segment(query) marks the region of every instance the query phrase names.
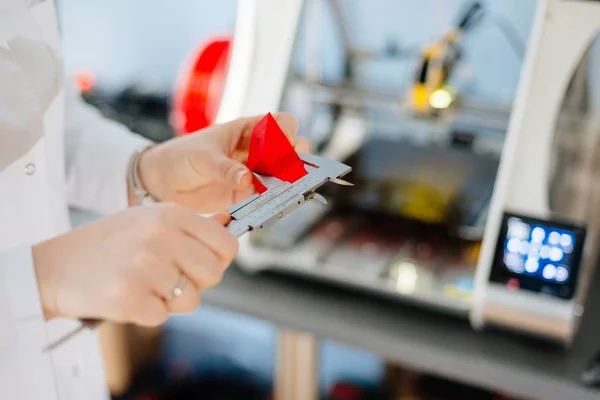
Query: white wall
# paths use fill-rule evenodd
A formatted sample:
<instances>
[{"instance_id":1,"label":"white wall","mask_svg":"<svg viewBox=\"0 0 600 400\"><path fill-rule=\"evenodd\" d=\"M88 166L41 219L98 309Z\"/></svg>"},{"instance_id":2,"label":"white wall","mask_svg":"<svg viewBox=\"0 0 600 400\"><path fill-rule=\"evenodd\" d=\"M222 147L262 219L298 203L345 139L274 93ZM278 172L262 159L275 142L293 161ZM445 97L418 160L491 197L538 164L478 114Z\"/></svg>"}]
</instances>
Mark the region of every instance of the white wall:
<instances>
[{"instance_id":1,"label":"white wall","mask_svg":"<svg viewBox=\"0 0 600 400\"><path fill-rule=\"evenodd\" d=\"M175 0L58 0L58 7L63 33L64 52L67 70L72 71L82 68L92 68L96 73L100 83L109 88L118 88L138 79L143 79L165 88L170 88L174 81L180 65L188 53L198 44L211 35L233 32L235 23L236 0Z\"/></svg>"},{"instance_id":2,"label":"white wall","mask_svg":"<svg viewBox=\"0 0 600 400\"><path fill-rule=\"evenodd\" d=\"M144 79L166 88L172 87L180 65L188 52L210 35L233 32L235 19L236 0L173 0L59 0L59 9L62 26L67 69L71 71L81 68L94 68L101 84L113 88L119 88L137 79ZM343 0L345 15L351 29L351 38L354 43L367 48L381 48L383 40L392 37L409 46L422 46L445 31L464 2L459 0ZM520 61L513 53L498 29L486 22L473 37L467 40L466 49L473 76L474 96L491 98L511 102L520 71ZM483 2L492 15L510 20L519 36L527 41L536 0L488 0ZM410 62L377 62L366 64L361 73L368 82L377 85L401 84L412 72ZM339 62L335 30L329 17L323 29L323 57L328 71L337 69Z\"/></svg>"}]
</instances>

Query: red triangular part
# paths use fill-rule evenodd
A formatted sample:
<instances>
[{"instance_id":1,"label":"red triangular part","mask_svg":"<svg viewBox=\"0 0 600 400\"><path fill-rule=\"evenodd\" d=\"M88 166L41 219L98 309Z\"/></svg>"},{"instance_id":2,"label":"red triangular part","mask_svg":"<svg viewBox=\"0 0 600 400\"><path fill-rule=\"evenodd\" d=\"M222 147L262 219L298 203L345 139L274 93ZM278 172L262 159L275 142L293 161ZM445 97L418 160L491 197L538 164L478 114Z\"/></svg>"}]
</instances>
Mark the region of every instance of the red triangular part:
<instances>
[{"instance_id":1,"label":"red triangular part","mask_svg":"<svg viewBox=\"0 0 600 400\"><path fill-rule=\"evenodd\" d=\"M263 175L275 177L283 181L293 183L307 174L304 164L296 152L294 148L271 114L269 112L265 117L258 122L254 128L250 142L247 166L251 171ZM253 183L258 193L262 193L267 189L254 178Z\"/></svg>"},{"instance_id":2,"label":"red triangular part","mask_svg":"<svg viewBox=\"0 0 600 400\"><path fill-rule=\"evenodd\" d=\"M263 193L268 190L267 189L257 178L253 176L253 178L252 182L254 186L257 193Z\"/></svg>"}]
</instances>

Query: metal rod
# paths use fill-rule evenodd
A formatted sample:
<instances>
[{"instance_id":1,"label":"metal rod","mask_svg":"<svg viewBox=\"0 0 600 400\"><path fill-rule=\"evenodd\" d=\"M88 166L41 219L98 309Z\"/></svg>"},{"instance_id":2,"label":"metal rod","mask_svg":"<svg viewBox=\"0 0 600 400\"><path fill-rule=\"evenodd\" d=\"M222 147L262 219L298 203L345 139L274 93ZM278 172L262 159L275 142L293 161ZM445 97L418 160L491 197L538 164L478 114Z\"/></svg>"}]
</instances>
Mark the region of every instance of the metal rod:
<instances>
[{"instance_id":1,"label":"metal rod","mask_svg":"<svg viewBox=\"0 0 600 400\"><path fill-rule=\"evenodd\" d=\"M390 105L401 103L402 98L396 91L392 92L387 92L346 85L336 85L323 82L311 82L297 78L292 77L289 84L301 86L311 90L318 95L325 101L343 103L347 105L364 105L375 106L379 105L389 109ZM490 103L486 104L482 102L471 102L464 99L458 109L461 115L469 115L497 121L507 122L511 111L511 107Z\"/></svg>"},{"instance_id":2,"label":"metal rod","mask_svg":"<svg viewBox=\"0 0 600 400\"><path fill-rule=\"evenodd\" d=\"M336 18L337 26L344 49L344 51L348 57L351 57L353 53L352 44L345 20L344 21L343 12L341 6L338 0L329 0L333 10L334 17Z\"/></svg>"},{"instance_id":3,"label":"metal rod","mask_svg":"<svg viewBox=\"0 0 600 400\"><path fill-rule=\"evenodd\" d=\"M81 320L81 326L66 334L57 340L51 343L42 350L45 352L52 351L74 337L82 332L87 329L95 330L104 324L105 320L95 319L88 319L84 320Z\"/></svg>"}]
</instances>

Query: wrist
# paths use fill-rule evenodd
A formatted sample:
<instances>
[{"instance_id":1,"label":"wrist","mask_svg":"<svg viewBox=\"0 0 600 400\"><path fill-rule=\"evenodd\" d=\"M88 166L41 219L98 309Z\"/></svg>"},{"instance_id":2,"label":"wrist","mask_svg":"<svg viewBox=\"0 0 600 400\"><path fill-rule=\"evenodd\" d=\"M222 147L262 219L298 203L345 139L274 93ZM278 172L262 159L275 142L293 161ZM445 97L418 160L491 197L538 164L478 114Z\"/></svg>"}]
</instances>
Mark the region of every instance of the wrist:
<instances>
[{"instance_id":1,"label":"wrist","mask_svg":"<svg viewBox=\"0 0 600 400\"><path fill-rule=\"evenodd\" d=\"M127 182L129 204L130 206L147 204L145 203L158 201L159 196L158 181L157 173L154 170L154 165L156 165L154 145L149 145L142 149L135 152L132 156L128 167Z\"/></svg>"}]
</instances>

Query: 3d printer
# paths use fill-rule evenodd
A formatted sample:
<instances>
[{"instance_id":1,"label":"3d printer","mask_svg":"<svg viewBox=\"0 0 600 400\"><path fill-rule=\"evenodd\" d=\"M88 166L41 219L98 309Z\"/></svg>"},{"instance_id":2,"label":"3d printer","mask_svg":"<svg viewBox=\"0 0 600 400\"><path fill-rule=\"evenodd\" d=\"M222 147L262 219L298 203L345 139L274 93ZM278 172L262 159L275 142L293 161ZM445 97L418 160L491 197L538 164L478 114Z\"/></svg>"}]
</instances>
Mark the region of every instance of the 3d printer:
<instances>
[{"instance_id":1,"label":"3d printer","mask_svg":"<svg viewBox=\"0 0 600 400\"><path fill-rule=\"evenodd\" d=\"M337 24L343 57L335 73L323 71L308 56L303 69L296 62L301 42L318 43L323 7L314 5L321 2L251 0L239 2L238 19L217 121L278 110L291 111L299 117L303 134L312 141L317 151L352 165L353 171L347 178L356 184L356 189L332 188L326 194L330 204L310 203L273 228L242 239L237 265L248 271L272 269L350 286L470 318L474 326L500 325L569 343L576 327L574 318L582 313L586 277L593 268L595 228L591 204L599 204L588 189L566 189L576 164L582 180L590 184L594 162L598 159L595 125L572 121L572 99L582 95L576 88L586 70L577 67L600 24L600 5L591 1L539 0L535 22L515 104L501 105L461 97L452 81L462 53L460 34L484 22L482 5L469 6L449 34L422 52L390 46L383 53L358 51L352 44L341 3L331 0L328 9ZM413 58L420 53L409 87L399 88L388 82L376 89L367 86L359 68L364 60ZM572 156L575 148L584 151L581 157ZM565 47L563 54L556 53L557 44ZM586 197L585 208L574 204ZM569 25L567 15L579 21ZM572 136L554 134L567 130Z\"/></svg>"}]
</instances>

